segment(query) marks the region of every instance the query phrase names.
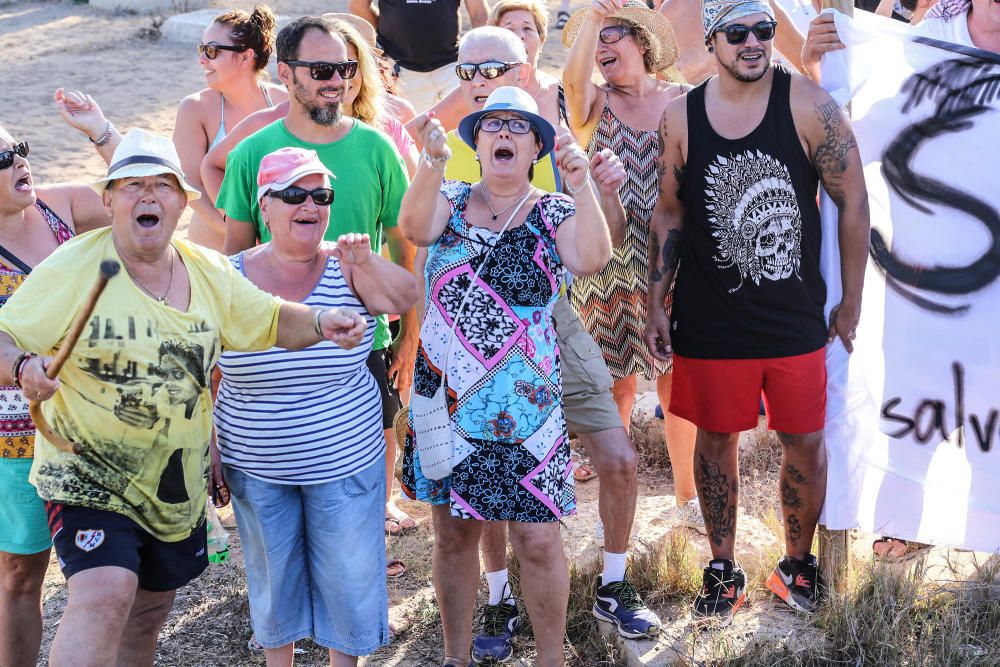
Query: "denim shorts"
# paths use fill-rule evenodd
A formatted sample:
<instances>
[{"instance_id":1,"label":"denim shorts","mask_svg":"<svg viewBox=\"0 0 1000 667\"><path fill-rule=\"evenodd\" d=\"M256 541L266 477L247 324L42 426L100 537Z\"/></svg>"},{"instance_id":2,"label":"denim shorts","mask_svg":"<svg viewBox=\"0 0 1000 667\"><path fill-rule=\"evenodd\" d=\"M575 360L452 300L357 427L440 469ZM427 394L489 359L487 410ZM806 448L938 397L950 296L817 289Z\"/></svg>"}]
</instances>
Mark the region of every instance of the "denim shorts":
<instances>
[{"instance_id":1,"label":"denim shorts","mask_svg":"<svg viewBox=\"0 0 1000 667\"><path fill-rule=\"evenodd\" d=\"M37 494L35 487L29 483L28 476L33 459L28 458L8 459L0 458L0 527L0 551L13 554L28 555L48 550L52 545L46 515L44 502Z\"/></svg>"},{"instance_id":2,"label":"denim shorts","mask_svg":"<svg viewBox=\"0 0 1000 667\"><path fill-rule=\"evenodd\" d=\"M374 463L350 477L330 482L306 485L288 485L266 482L225 464L224 473L231 493L246 568L251 616L257 641L264 648L277 648L310 636L317 644L353 656L368 655L389 642L384 524L385 488L384 456Z\"/></svg>"}]
</instances>

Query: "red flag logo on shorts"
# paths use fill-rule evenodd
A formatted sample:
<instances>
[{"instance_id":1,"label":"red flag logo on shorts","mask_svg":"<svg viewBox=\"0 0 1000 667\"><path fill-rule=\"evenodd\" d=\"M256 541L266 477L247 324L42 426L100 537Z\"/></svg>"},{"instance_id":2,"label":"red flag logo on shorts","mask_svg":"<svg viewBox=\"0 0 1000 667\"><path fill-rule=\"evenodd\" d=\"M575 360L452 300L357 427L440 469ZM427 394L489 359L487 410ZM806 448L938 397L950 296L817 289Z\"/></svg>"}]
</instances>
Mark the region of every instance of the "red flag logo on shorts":
<instances>
[{"instance_id":1,"label":"red flag logo on shorts","mask_svg":"<svg viewBox=\"0 0 1000 667\"><path fill-rule=\"evenodd\" d=\"M75 543L77 547L87 552L94 550L102 544L105 538L105 532L100 529L96 530L78 530L75 539Z\"/></svg>"}]
</instances>

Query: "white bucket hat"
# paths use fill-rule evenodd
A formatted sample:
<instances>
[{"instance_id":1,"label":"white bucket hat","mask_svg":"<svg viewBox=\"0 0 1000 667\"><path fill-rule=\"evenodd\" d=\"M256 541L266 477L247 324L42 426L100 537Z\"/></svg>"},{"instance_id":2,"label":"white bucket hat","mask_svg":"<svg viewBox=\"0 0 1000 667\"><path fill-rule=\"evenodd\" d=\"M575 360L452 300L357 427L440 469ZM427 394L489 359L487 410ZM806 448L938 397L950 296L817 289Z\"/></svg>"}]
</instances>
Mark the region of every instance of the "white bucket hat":
<instances>
[{"instance_id":1,"label":"white bucket hat","mask_svg":"<svg viewBox=\"0 0 1000 667\"><path fill-rule=\"evenodd\" d=\"M106 176L91 183L91 187L100 194L105 190L111 181L131 177L143 177L171 173L177 178L181 187L186 191L189 201L200 197L200 192L185 181L180 165L180 160L173 143L167 138L139 129L132 129L125 134L115 152Z\"/></svg>"}]
</instances>

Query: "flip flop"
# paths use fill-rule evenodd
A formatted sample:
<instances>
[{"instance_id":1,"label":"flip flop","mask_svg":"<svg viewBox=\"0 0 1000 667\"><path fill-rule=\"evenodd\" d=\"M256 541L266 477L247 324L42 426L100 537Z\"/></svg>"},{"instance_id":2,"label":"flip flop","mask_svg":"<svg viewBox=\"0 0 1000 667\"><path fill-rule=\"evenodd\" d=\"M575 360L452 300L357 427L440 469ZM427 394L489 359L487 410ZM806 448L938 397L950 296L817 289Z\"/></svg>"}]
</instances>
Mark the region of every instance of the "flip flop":
<instances>
[{"instance_id":1,"label":"flip flop","mask_svg":"<svg viewBox=\"0 0 1000 667\"><path fill-rule=\"evenodd\" d=\"M385 534L393 536L400 536L409 533L416 529L416 524L412 518L408 516L401 519L389 516L385 516Z\"/></svg>"},{"instance_id":2,"label":"flip flop","mask_svg":"<svg viewBox=\"0 0 1000 667\"><path fill-rule=\"evenodd\" d=\"M872 545L873 555L881 561L891 563L899 563L914 558L931 549L931 545L923 543L908 541L899 538L889 537L882 537L875 540Z\"/></svg>"},{"instance_id":3,"label":"flip flop","mask_svg":"<svg viewBox=\"0 0 1000 667\"><path fill-rule=\"evenodd\" d=\"M557 16L556 29L562 30L565 26L569 20L570 16L569 12L563 11L558 11Z\"/></svg>"},{"instance_id":4,"label":"flip flop","mask_svg":"<svg viewBox=\"0 0 1000 667\"><path fill-rule=\"evenodd\" d=\"M575 481L582 483L591 480L599 476L588 458L576 452L572 452L571 456L573 468L573 473Z\"/></svg>"},{"instance_id":5,"label":"flip flop","mask_svg":"<svg viewBox=\"0 0 1000 667\"><path fill-rule=\"evenodd\" d=\"M403 576L406 572L406 566L400 559L390 559L386 565L386 578L397 578Z\"/></svg>"}]
</instances>

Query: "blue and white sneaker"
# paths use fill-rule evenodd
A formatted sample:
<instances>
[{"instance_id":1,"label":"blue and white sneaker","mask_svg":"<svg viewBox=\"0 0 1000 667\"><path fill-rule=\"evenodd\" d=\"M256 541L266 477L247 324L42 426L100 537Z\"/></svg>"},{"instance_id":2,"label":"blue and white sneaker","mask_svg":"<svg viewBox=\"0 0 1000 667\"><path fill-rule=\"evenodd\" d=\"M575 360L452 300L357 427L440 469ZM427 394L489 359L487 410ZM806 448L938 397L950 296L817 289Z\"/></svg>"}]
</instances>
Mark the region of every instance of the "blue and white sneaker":
<instances>
[{"instance_id":1,"label":"blue and white sneaker","mask_svg":"<svg viewBox=\"0 0 1000 667\"><path fill-rule=\"evenodd\" d=\"M600 620L612 623L616 626L618 634L625 638L636 639L656 636L660 631L662 623L656 614L647 607L632 584L626 580L603 585L599 576L597 584L596 600L593 609L594 616Z\"/></svg>"},{"instance_id":2,"label":"blue and white sneaker","mask_svg":"<svg viewBox=\"0 0 1000 667\"><path fill-rule=\"evenodd\" d=\"M512 640L520 625L519 613L513 597L510 593L509 588L505 586L504 597L498 605L486 605L482 615L481 632L473 639L471 657L476 664L495 664L507 662L513 658L513 649Z\"/></svg>"}]
</instances>

